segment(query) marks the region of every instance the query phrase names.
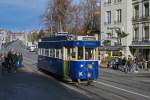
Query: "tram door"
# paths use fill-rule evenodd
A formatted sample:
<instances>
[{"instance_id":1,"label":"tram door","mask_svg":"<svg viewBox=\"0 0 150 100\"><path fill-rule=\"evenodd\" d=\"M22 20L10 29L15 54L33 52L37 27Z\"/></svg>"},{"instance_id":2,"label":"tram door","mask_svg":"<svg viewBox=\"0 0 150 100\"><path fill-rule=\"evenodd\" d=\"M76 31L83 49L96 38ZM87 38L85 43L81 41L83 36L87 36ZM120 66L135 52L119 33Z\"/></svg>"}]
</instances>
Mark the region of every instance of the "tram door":
<instances>
[{"instance_id":1,"label":"tram door","mask_svg":"<svg viewBox=\"0 0 150 100\"><path fill-rule=\"evenodd\" d=\"M78 56L77 52L78 48L76 47L72 48L68 47L69 48L64 48L63 53L64 58L63 56L64 64L64 76L67 77L69 76L70 68L70 61L77 60L77 56Z\"/></svg>"}]
</instances>

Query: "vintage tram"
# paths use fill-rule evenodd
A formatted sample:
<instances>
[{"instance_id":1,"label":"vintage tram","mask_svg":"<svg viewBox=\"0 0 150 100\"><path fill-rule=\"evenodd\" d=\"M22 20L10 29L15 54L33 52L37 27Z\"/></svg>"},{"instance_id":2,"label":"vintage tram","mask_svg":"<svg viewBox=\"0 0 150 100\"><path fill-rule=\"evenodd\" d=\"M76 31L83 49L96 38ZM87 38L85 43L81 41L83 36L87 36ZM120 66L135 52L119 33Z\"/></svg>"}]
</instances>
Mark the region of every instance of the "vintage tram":
<instances>
[{"instance_id":1,"label":"vintage tram","mask_svg":"<svg viewBox=\"0 0 150 100\"><path fill-rule=\"evenodd\" d=\"M72 81L78 81L78 82L90 80L90 81L97 80L97 79L99 75L99 71L98 60L99 62L98 55L98 48L100 45L100 41L98 41L97 37L93 36L78 36L68 35L64 34L66 35L57 35L45 38L42 38L40 42L38 44L38 68L49 72L61 77L61 78Z\"/></svg>"}]
</instances>

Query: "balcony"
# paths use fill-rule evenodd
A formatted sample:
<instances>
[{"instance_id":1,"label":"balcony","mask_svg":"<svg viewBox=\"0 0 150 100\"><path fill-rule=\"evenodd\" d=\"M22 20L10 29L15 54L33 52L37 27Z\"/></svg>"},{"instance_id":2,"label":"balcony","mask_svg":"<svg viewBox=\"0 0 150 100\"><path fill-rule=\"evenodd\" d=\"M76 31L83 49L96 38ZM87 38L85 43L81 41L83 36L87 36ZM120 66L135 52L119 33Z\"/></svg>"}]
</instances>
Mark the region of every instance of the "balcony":
<instances>
[{"instance_id":1,"label":"balcony","mask_svg":"<svg viewBox=\"0 0 150 100\"><path fill-rule=\"evenodd\" d=\"M121 24L121 21L114 21L114 23L115 25L120 24Z\"/></svg>"},{"instance_id":2,"label":"balcony","mask_svg":"<svg viewBox=\"0 0 150 100\"><path fill-rule=\"evenodd\" d=\"M122 0L114 0L114 4L118 4L122 2Z\"/></svg>"},{"instance_id":3,"label":"balcony","mask_svg":"<svg viewBox=\"0 0 150 100\"><path fill-rule=\"evenodd\" d=\"M115 41L114 46L122 46L122 43L116 42Z\"/></svg>"},{"instance_id":4,"label":"balcony","mask_svg":"<svg viewBox=\"0 0 150 100\"><path fill-rule=\"evenodd\" d=\"M104 22L104 25L110 25L112 23L110 22Z\"/></svg>"},{"instance_id":5,"label":"balcony","mask_svg":"<svg viewBox=\"0 0 150 100\"><path fill-rule=\"evenodd\" d=\"M145 39L143 36L142 41L140 41L136 38L133 39L132 44L133 45L150 45L150 40L149 39Z\"/></svg>"},{"instance_id":6,"label":"balcony","mask_svg":"<svg viewBox=\"0 0 150 100\"><path fill-rule=\"evenodd\" d=\"M149 37L142 37L142 41L145 42L146 42L150 41Z\"/></svg>"},{"instance_id":7,"label":"balcony","mask_svg":"<svg viewBox=\"0 0 150 100\"><path fill-rule=\"evenodd\" d=\"M150 18L150 16L149 15L145 15L141 17L143 21L144 20L149 20Z\"/></svg>"},{"instance_id":8,"label":"balcony","mask_svg":"<svg viewBox=\"0 0 150 100\"><path fill-rule=\"evenodd\" d=\"M104 6L112 5L111 4L111 2L104 2Z\"/></svg>"},{"instance_id":9,"label":"balcony","mask_svg":"<svg viewBox=\"0 0 150 100\"><path fill-rule=\"evenodd\" d=\"M134 4L132 5L140 3L140 1L136 0L132 0L132 4Z\"/></svg>"},{"instance_id":10,"label":"balcony","mask_svg":"<svg viewBox=\"0 0 150 100\"><path fill-rule=\"evenodd\" d=\"M133 18L132 16L132 21L137 21L141 18L138 16L134 16Z\"/></svg>"}]
</instances>

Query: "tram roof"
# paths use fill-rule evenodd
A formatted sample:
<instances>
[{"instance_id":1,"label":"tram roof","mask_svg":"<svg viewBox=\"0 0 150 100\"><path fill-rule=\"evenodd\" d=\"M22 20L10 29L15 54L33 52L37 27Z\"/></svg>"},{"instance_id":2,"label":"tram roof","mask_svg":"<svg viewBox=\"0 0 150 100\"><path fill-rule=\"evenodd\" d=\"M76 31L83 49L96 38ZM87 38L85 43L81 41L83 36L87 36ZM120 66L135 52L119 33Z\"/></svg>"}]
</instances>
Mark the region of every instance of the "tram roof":
<instances>
[{"instance_id":1,"label":"tram roof","mask_svg":"<svg viewBox=\"0 0 150 100\"><path fill-rule=\"evenodd\" d=\"M82 46L86 47L93 48L101 46L100 45L100 41L77 41L73 40L75 41L72 40L70 41L47 41L39 42L38 45L39 48L55 48L70 47L76 47L74 46L79 47L84 47Z\"/></svg>"}]
</instances>

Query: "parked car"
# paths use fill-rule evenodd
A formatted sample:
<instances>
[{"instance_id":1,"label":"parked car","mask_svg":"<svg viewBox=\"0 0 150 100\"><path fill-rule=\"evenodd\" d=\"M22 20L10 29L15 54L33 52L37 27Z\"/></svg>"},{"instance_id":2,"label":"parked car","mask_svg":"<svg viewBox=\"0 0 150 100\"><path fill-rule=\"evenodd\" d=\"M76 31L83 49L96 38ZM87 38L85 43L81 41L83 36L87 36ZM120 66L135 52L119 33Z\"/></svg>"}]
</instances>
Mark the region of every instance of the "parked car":
<instances>
[{"instance_id":1,"label":"parked car","mask_svg":"<svg viewBox=\"0 0 150 100\"><path fill-rule=\"evenodd\" d=\"M29 51L31 52L35 52L37 47L35 46L37 45L33 45L29 47Z\"/></svg>"}]
</instances>

